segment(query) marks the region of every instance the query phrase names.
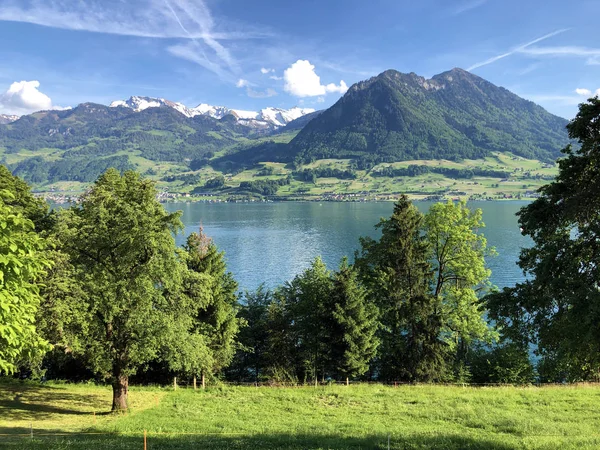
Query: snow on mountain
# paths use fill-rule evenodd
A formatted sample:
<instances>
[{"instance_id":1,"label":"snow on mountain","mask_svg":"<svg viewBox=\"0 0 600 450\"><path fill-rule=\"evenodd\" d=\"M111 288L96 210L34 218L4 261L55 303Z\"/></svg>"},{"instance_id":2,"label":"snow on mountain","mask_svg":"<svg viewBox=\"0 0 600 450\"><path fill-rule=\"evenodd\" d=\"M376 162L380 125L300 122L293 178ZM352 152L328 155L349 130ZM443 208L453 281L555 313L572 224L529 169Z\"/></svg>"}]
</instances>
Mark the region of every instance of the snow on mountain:
<instances>
[{"instance_id":1,"label":"snow on mountain","mask_svg":"<svg viewBox=\"0 0 600 450\"><path fill-rule=\"evenodd\" d=\"M21 116L13 115L8 115L0 114L0 124L7 124L15 121L19 119L20 117Z\"/></svg>"},{"instance_id":2,"label":"snow on mountain","mask_svg":"<svg viewBox=\"0 0 600 450\"><path fill-rule=\"evenodd\" d=\"M159 98L133 96L127 100L119 100L111 102L110 107L126 107L138 112L148 108L165 106L170 107L176 110L187 117L193 117L199 115L205 115L219 120L228 115L232 115L237 119L240 124L259 129L275 129L284 126L288 123L304 115L314 112L315 109L294 107L288 110L284 109L269 107L258 111L251 111L232 109L222 106L215 106L203 103L193 108L189 108L182 104Z\"/></svg>"}]
</instances>

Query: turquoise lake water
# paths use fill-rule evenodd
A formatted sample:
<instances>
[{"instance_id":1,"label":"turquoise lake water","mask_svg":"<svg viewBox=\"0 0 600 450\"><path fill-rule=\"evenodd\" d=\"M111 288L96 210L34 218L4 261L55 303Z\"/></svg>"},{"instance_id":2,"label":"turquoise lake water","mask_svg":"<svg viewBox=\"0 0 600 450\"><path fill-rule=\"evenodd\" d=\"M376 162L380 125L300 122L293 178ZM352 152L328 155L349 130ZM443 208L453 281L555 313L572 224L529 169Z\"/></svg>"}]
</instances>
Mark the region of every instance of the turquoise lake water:
<instances>
[{"instance_id":1,"label":"turquoise lake water","mask_svg":"<svg viewBox=\"0 0 600 450\"><path fill-rule=\"evenodd\" d=\"M359 246L358 237L363 236L378 237L374 226L381 217L390 217L393 207L393 203L349 203L279 202L275 203L169 203L164 206L171 211L182 210L186 234L177 236L177 243L182 244L187 235L202 225L206 234L213 238L218 247L225 252L228 267L238 282L241 290L253 290L262 283L269 287L274 287L292 278L306 268L315 257L320 255L331 270L337 268L342 257L346 255L352 259L354 252ZM499 287L511 286L523 279L522 271L515 265L521 248L529 246L532 241L521 235L515 214L526 202L474 202L469 203L470 208L481 208L486 226L482 231L488 240L489 245L496 247L499 256L488 259L488 266L492 271L492 282ZM415 202L419 209L425 212L432 203L426 202Z\"/></svg>"}]
</instances>

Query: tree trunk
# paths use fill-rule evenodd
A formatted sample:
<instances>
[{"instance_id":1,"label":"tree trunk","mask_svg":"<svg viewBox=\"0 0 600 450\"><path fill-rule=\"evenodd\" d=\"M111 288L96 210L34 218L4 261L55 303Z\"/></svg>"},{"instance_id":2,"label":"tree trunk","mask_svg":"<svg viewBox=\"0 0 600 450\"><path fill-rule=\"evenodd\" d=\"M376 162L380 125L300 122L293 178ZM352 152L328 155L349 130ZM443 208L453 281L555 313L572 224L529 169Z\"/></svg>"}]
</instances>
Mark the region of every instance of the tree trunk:
<instances>
[{"instance_id":1,"label":"tree trunk","mask_svg":"<svg viewBox=\"0 0 600 450\"><path fill-rule=\"evenodd\" d=\"M197 382L196 377L194 374L193 381L193 389L196 390L197 388Z\"/></svg>"},{"instance_id":2,"label":"tree trunk","mask_svg":"<svg viewBox=\"0 0 600 450\"><path fill-rule=\"evenodd\" d=\"M350 378L346 377L346 386L349 386L349 379Z\"/></svg>"},{"instance_id":3,"label":"tree trunk","mask_svg":"<svg viewBox=\"0 0 600 450\"><path fill-rule=\"evenodd\" d=\"M118 411L127 410L128 406L127 402L128 396L128 376L124 375L118 375L115 379L112 384L113 390L113 396L112 411Z\"/></svg>"},{"instance_id":4,"label":"tree trunk","mask_svg":"<svg viewBox=\"0 0 600 450\"><path fill-rule=\"evenodd\" d=\"M204 371L202 371L201 376L201 381L202 389L205 389L206 386L205 381L205 375Z\"/></svg>"}]
</instances>

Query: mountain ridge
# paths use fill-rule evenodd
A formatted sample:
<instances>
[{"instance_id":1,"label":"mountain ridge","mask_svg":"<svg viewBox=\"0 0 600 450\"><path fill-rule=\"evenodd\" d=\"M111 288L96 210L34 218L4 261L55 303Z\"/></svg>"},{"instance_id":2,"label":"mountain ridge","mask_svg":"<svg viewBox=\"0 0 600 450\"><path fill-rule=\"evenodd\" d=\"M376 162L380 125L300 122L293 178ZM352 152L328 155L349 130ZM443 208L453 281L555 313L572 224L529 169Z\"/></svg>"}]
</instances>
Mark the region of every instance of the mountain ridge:
<instances>
[{"instance_id":1,"label":"mountain ridge","mask_svg":"<svg viewBox=\"0 0 600 450\"><path fill-rule=\"evenodd\" d=\"M161 107L169 107L190 118L200 115L208 116L219 120L230 114L242 124L257 129L266 129L271 128L275 129L286 126L289 123L307 114L313 113L315 110L311 108L301 108L296 106L288 109L270 107L264 108L259 111L250 111L237 109L233 109L223 106L215 106L203 103L191 108L186 106L181 103L155 97L133 96L126 100L117 100L110 103L109 107L115 108L120 107L129 108L135 112L139 112L148 108Z\"/></svg>"},{"instance_id":2,"label":"mountain ridge","mask_svg":"<svg viewBox=\"0 0 600 450\"><path fill-rule=\"evenodd\" d=\"M565 128L567 120L551 114L539 106L462 69L456 68L427 79L414 73L402 73L391 69L367 80L355 83L340 100L306 125L290 143L291 151L302 160L336 157L351 158L373 156L372 160L385 161L416 159L440 159L481 158L495 151L509 151L520 156L546 160L555 159L568 141Z\"/></svg>"}]
</instances>

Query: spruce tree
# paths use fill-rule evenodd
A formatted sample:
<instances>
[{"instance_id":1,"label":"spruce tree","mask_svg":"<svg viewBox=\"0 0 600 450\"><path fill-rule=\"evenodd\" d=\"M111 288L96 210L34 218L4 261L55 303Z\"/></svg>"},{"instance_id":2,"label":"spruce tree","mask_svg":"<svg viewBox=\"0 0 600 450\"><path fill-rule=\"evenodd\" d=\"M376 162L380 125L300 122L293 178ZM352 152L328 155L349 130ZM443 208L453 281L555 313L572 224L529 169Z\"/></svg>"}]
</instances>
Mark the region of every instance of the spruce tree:
<instances>
[{"instance_id":1,"label":"spruce tree","mask_svg":"<svg viewBox=\"0 0 600 450\"><path fill-rule=\"evenodd\" d=\"M378 317L378 311L375 305L367 299L366 290L358 281L356 270L348 265L345 257L340 268L333 278L333 286L330 299L332 318L332 327L330 331L331 347L331 358L335 371L348 381L348 379L363 375L369 370L369 364L375 356L380 341L376 335L379 326Z\"/></svg>"},{"instance_id":2,"label":"spruce tree","mask_svg":"<svg viewBox=\"0 0 600 450\"><path fill-rule=\"evenodd\" d=\"M211 353L211 363L210 372L215 373L227 366L232 360L237 348L236 339L240 326L240 320L237 316L237 285L231 273L227 271L223 252L219 252L215 243L206 235L201 227L199 232L190 234L185 245L187 267L196 277L197 290L193 295L197 302L197 311L195 319L197 332L204 337Z\"/></svg>"},{"instance_id":3,"label":"spruce tree","mask_svg":"<svg viewBox=\"0 0 600 450\"><path fill-rule=\"evenodd\" d=\"M429 294L429 287L432 277L429 259L430 255L429 247L422 235L423 216L404 194L395 204L392 216L388 219L382 219L376 227L381 229L381 238L377 241L371 238L361 238L361 253L357 254L356 265L369 290L369 296L379 308L381 325L379 336L381 343L377 365L377 371L381 379L394 380L419 380L432 378L437 370L440 349L436 342L439 331L439 320L435 317L433 301Z\"/></svg>"}]
</instances>

